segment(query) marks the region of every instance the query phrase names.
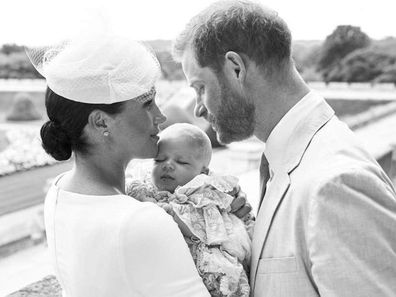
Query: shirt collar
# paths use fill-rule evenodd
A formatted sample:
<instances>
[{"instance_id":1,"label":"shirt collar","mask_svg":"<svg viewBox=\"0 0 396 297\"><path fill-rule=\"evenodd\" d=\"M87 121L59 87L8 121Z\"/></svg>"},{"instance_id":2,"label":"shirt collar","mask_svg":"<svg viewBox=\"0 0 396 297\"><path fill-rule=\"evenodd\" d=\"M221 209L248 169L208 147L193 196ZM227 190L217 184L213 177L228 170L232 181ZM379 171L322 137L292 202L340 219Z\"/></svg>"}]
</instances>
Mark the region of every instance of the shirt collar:
<instances>
[{"instance_id":1,"label":"shirt collar","mask_svg":"<svg viewBox=\"0 0 396 297\"><path fill-rule=\"evenodd\" d=\"M297 150L297 148L304 150L316 131L326 122L327 122L334 113L334 111L324 102L323 98L313 91L310 91L286 113L280 121L274 128L267 139L265 152L264 153L269 162L270 172L275 171L276 172L284 166L289 166L290 157L289 154L293 154L293 150ZM293 155L299 155L300 159L303 152L295 151ZM307 123L307 127L304 126L305 121L309 122L309 118L312 118L311 123ZM282 168L286 170L290 168Z\"/></svg>"}]
</instances>

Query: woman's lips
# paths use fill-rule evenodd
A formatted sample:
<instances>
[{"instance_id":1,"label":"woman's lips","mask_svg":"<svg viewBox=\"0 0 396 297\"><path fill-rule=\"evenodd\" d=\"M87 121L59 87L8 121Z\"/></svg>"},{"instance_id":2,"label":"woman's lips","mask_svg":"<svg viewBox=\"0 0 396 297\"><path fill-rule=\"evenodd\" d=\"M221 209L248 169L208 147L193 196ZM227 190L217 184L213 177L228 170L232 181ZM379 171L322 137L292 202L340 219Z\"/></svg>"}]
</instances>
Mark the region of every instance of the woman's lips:
<instances>
[{"instance_id":1,"label":"woman's lips","mask_svg":"<svg viewBox=\"0 0 396 297\"><path fill-rule=\"evenodd\" d=\"M159 138L157 135L151 135L150 137L157 142L158 142Z\"/></svg>"}]
</instances>

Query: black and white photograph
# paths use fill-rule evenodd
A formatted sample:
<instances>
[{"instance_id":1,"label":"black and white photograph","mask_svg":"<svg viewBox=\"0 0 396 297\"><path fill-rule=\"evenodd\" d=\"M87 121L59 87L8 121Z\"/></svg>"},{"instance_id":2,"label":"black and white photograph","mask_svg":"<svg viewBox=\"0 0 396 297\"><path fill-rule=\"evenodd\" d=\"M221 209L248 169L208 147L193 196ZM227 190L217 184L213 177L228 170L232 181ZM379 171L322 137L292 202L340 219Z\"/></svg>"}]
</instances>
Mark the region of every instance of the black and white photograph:
<instances>
[{"instance_id":1,"label":"black and white photograph","mask_svg":"<svg viewBox=\"0 0 396 297\"><path fill-rule=\"evenodd\" d=\"M0 296L9 297L396 297L396 2L389 0L318 0L167 0L34 0L2 1L0 23Z\"/></svg>"}]
</instances>

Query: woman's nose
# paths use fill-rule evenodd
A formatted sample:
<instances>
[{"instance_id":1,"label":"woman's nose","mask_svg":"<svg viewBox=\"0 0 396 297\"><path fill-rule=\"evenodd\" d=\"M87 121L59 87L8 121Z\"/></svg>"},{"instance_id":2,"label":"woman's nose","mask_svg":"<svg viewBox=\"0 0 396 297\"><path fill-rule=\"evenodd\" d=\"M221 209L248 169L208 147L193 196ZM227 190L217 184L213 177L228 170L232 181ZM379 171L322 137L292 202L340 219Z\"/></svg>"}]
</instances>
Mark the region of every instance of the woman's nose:
<instances>
[{"instance_id":1,"label":"woman's nose","mask_svg":"<svg viewBox=\"0 0 396 297\"><path fill-rule=\"evenodd\" d=\"M158 125L165 122L167 118L166 117L161 111L158 107L158 113L155 118L155 124Z\"/></svg>"}]
</instances>

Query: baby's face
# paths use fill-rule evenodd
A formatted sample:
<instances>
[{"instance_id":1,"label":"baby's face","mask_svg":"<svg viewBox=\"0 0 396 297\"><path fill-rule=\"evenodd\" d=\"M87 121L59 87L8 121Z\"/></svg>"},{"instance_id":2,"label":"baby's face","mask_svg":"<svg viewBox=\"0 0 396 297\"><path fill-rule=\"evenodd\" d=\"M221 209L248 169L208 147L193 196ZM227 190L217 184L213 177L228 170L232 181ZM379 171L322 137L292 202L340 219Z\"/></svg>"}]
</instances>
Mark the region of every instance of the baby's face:
<instances>
[{"instance_id":1,"label":"baby's face","mask_svg":"<svg viewBox=\"0 0 396 297\"><path fill-rule=\"evenodd\" d=\"M152 175L153 181L159 190L164 191L168 191L173 193L177 186L182 186L191 181L194 177L203 172L204 172L206 167L202 158L198 152L198 148L194 148L190 143L183 138L173 138L171 139L168 138L159 140L158 147L158 153L155 159Z\"/></svg>"}]
</instances>

